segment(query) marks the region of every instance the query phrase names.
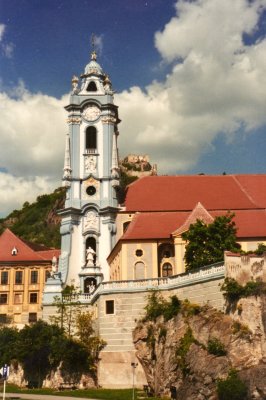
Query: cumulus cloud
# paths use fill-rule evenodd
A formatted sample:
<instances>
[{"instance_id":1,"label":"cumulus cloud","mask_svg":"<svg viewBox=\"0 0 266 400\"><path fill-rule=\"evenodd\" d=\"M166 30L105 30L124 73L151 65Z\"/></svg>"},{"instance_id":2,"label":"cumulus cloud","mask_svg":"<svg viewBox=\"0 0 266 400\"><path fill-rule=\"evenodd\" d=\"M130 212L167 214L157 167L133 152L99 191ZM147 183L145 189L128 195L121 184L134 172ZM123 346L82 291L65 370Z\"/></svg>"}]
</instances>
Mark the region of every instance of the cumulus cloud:
<instances>
[{"instance_id":1,"label":"cumulus cloud","mask_svg":"<svg viewBox=\"0 0 266 400\"><path fill-rule=\"evenodd\" d=\"M226 134L229 141L233 139L236 132L248 133L266 123L265 105L266 99L266 78L265 74L266 62L265 54L266 48L266 41L263 37L251 45L244 45L243 34L251 35L256 31L261 13L266 7L266 0L250 2L246 0L200 0L192 1L179 0L176 5L177 15L166 25L162 31L155 34L155 45L160 53L164 63L172 65L171 72L162 83L152 82L144 91L136 86L117 95L122 120L121 129L120 147L123 153L128 152L128 143L130 139L130 150L149 154L159 163L160 171L164 173L187 169L195 164L202 153L208 149L217 135L222 132Z\"/></svg>"},{"instance_id":2,"label":"cumulus cloud","mask_svg":"<svg viewBox=\"0 0 266 400\"><path fill-rule=\"evenodd\" d=\"M66 120L66 113L63 107L68 103L68 95L58 99L40 93L32 94L26 90L24 85L22 81L9 94L4 92L0 93L0 172L0 215L3 215L25 201L34 199L38 194L48 192L59 186L63 165L65 133L67 129Z\"/></svg>"},{"instance_id":3,"label":"cumulus cloud","mask_svg":"<svg viewBox=\"0 0 266 400\"><path fill-rule=\"evenodd\" d=\"M42 176L57 176L62 166L64 147L64 134L67 128L66 123L66 113L63 107L68 103L68 96L58 99L40 93L34 94L27 91L22 83L16 88L12 90L12 97L6 93L0 93L0 110L1 114L0 125L0 167L4 167L7 171L13 175L22 175L27 177L35 175Z\"/></svg>"},{"instance_id":4,"label":"cumulus cloud","mask_svg":"<svg viewBox=\"0 0 266 400\"><path fill-rule=\"evenodd\" d=\"M51 191L59 186L59 182L50 178L46 177L40 177L36 176L31 178L20 177L16 177L8 173L0 172L0 180L1 184L0 191L0 217L4 217L11 211L14 209L20 209L25 201L33 202L39 194L46 194L51 192Z\"/></svg>"}]
</instances>

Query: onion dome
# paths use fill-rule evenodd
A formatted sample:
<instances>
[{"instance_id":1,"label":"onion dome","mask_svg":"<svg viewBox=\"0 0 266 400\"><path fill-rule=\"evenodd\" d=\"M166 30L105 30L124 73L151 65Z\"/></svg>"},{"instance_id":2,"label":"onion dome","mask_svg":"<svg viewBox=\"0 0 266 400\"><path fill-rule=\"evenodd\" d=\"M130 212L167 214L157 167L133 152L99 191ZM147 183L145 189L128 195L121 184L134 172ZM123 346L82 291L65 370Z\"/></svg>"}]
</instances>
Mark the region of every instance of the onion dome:
<instances>
[{"instance_id":1,"label":"onion dome","mask_svg":"<svg viewBox=\"0 0 266 400\"><path fill-rule=\"evenodd\" d=\"M91 54L91 61L86 65L84 75L96 74L97 75L103 75L103 71L100 65L96 62L97 58L97 55L95 51L94 50Z\"/></svg>"}]
</instances>

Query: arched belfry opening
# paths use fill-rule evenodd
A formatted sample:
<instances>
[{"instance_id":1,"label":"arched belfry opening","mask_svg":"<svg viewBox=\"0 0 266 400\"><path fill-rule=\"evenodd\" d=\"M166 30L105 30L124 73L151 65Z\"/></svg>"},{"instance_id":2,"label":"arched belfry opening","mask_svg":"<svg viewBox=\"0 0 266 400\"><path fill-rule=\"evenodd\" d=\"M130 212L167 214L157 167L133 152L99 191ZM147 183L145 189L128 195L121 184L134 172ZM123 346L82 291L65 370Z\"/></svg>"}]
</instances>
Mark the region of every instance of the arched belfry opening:
<instances>
[{"instance_id":1,"label":"arched belfry opening","mask_svg":"<svg viewBox=\"0 0 266 400\"><path fill-rule=\"evenodd\" d=\"M93 126L89 126L86 130L86 144L85 142L86 150L90 153L95 153L97 148L97 131L95 127Z\"/></svg>"},{"instance_id":2,"label":"arched belfry opening","mask_svg":"<svg viewBox=\"0 0 266 400\"><path fill-rule=\"evenodd\" d=\"M89 82L89 83L87 87L87 91L90 92L95 92L97 91L97 87L95 82L93 81Z\"/></svg>"}]
</instances>

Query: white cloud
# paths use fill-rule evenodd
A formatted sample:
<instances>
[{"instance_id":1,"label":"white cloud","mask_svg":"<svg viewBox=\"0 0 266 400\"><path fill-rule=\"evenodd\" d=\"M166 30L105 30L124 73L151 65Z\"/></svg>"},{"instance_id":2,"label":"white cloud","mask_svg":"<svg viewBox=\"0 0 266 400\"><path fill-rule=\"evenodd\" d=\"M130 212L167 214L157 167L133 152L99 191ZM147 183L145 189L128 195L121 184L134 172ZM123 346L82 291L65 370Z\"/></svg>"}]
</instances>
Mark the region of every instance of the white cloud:
<instances>
[{"instance_id":1,"label":"white cloud","mask_svg":"<svg viewBox=\"0 0 266 400\"><path fill-rule=\"evenodd\" d=\"M192 167L218 134L224 132L229 140L233 140L236 131L250 132L266 123L265 105L266 101L266 57L266 42L265 37L250 46L245 45L242 38L244 33L252 34L257 28L260 14L266 7L266 0L250 2L246 0L198 0L193 2L181 0L176 4L177 14L165 27L163 31L155 33L155 44L162 57L163 62L173 64L172 70L163 83L152 82L145 91L135 87L116 96L122 121L121 127L120 148L122 153L127 153L130 145L130 151L150 154L152 159L158 162L160 172L170 172Z\"/></svg>"},{"instance_id":2,"label":"white cloud","mask_svg":"<svg viewBox=\"0 0 266 400\"><path fill-rule=\"evenodd\" d=\"M4 215L16 208L21 206L25 201L33 201L38 194L50 192L61 184L60 180L62 175L64 151L65 135L67 128L66 120L67 114L63 108L68 102L68 96L58 99L40 93L32 94L26 90L24 85L22 82L8 94L3 92L0 95L0 167L4 172L0 172L0 215Z\"/></svg>"},{"instance_id":3,"label":"white cloud","mask_svg":"<svg viewBox=\"0 0 266 400\"><path fill-rule=\"evenodd\" d=\"M4 24L0 24L0 40L1 42L5 29L5 25Z\"/></svg>"},{"instance_id":4,"label":"white cloud","mask_svg":"<svg viewBox=\"0 0 266 400\"><path fill-rule=\"evenodd\" d=\"M47 177L40 177L36 176L32 178L16 177L10 174L6 173L0 172L0 180L1 184L0 191L0 218L6 216L11 211L15 209L20 209L25 201L31 202L35 201L37 196L41 194L46 194L51 192L55 188L60 186L60 182Z\"/></svg>"},{"instance_id":5,"label":"white cloud","mask_svg":"<svg viewBox=\"0 0 266 400\"><path fill-rule=\"evenodd\" d=\"M40 93L36 94L31 94L26 90L21 82L12 92L12 97L6 93L0 93L0 167L4 167L12 175L29 177L32 176L59 176L61 170L64 151L64 141L65 133L67 128L66 121L67 114L63 107L68 103L68 96L58 99Z\"/></svg>"}]
</instances>

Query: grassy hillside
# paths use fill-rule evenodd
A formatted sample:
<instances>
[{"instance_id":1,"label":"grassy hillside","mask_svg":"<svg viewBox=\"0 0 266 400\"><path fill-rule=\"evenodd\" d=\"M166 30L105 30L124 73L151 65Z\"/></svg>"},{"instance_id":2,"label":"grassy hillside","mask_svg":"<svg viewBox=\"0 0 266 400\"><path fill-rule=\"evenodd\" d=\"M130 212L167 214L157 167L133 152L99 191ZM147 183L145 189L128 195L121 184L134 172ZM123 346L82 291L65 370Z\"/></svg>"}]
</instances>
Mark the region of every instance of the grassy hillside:
<instances>
[{"instance_id":1,"label":"grassy hillside","mask_svg":"<svg viewBox=\"0 0 266 400\"><path fill-rule=\"evenodd\" d=\"M60 235L59 231L60 227L60 219L57 215L57 210L64 208L65 194L65 188L58 188L52 193L38 196L35 202L31 204L28 202L24 202L22 210L14 210L5 218L0 220L0 233L2 233L4 229L8 227L17 235L23 239L35 243L42 244L48 247L60 248Z\"/></svg>"}]
</instances>

